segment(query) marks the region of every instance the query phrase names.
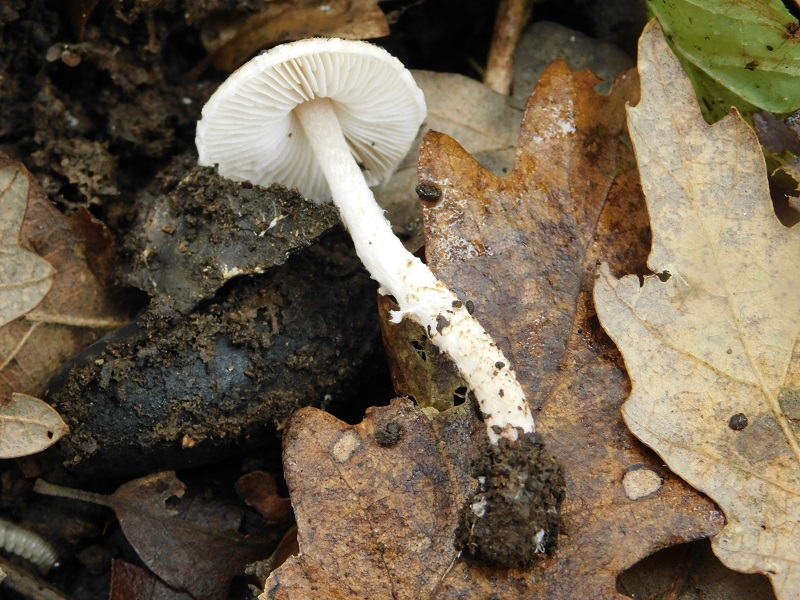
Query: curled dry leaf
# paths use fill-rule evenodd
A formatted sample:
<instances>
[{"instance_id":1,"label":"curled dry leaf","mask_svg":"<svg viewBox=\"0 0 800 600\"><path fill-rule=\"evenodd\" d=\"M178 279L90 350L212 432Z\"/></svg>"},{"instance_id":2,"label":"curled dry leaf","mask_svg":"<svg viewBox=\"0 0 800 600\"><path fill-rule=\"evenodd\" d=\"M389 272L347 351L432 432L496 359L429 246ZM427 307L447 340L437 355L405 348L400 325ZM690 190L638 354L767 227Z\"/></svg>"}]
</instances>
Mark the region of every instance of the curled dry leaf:
<instances>
[{"instance_id":1,"label":"curled dry leaf","mask_svg":"<svg viewBox=\"0 0 800 600\"><path fill-rule=\"evenodd\" d=\"M19 246L35 249L34 260L44 262L50 272L48 283L50 290L34 309L17 314L14 320L0 327L0 398L8 397L13 392L39 394L52 375L66 360L100 336L107 329L119 326L124 319L113 305L107 283L110 279L114 254L111 237L105 227L83 210L68 218L56 209L24 166L0 155L0 173L5 174L6 190L27 199L27 204L15 219L25 218L17 228L19 235ZM6 281L8 268L4 263L0 268L0 278ZM11 216L0 217L0 229L9 224ZM18 255L18 250L4 250L3 255ZM5 202L1 202L0 210L5 210Z\"/></svg>"},{"instance_id":2,"label":"curled dry leaf","mask_svg":"<svg viewBox=\"0 0 800 600\"><path fill-rule=\"evenodd\" d=\"M615 279L605 267L595 287L595 300L602 323L622 351L634 388L622 411L626 422L637 437L656 450L674 472L715 500L723 509L729 523L713 541L714 551L730 569L768 574L779 598L796 598L800 584L797 549L800 545L800 344L800 269L800 231L780 225L772 208L762 153L753 130L734 112L712 127L704 122L687 77L668 48L658 24L650 24L640 40L639 65L642 82L642 102L629 110L629 127L639 163L653 230L653 245L648 264L661 277Z\"/></svg>"},{"instance_id":3,"label":"curled dry leaf","mask_svg":"<svg viewBox=\"0 0 800 600\"><path fill-rule=\"evenodd\" d=\"M18 393L13 393L10 399L0 399L0 458L14 458L34 454L42 451L54 444L68 432L68 427L56 411L43 401L34 397Z\"/></svg>"},{"instance_id":4,"label":"curled dry leaf","mask_svg":"<svg viewBox=\"0 0 800 600\"><path fill-rule=\"evenodd\" d=\"M224 18L220 15L214 15L204 23L201 34L203 42L210 54L206 63L221 71L232 72L258 51L280 43L312 37L337 37L349 39L367 39L388 36L389 26L383 12L377 5L377 0L272 0L263 4L263 9L255 14Z\"/></svg>"},{"instance_id":5,"label":"curled dry leaf","mask_svg":"<svg viewBox=\"0 0 800 600\"><path fill-rule=\"evenodd\" d=\"M20 232L28 206L29 198L32 193L30 174L20 164L8 163L0 167L0 327L24 315L37 306L52 287L55 272L51 264L30 250L26 240L21 239Z\"/></svg>"}]
</instances>

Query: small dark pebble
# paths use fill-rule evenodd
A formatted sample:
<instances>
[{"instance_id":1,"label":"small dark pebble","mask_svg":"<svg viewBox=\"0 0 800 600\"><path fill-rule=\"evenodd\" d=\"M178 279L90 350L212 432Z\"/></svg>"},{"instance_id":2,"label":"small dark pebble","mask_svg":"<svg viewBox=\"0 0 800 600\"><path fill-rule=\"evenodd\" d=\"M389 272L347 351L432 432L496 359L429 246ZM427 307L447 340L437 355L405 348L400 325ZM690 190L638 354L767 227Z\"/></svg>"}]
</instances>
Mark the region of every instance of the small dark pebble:
<instances>
[{"instance_id":1,"label":"small dark pebble","mask_svg":"<svg viewBox=\"0 0 800 600\"><path fill-rule=\"evenodd\" d=\"M395 445L401 438L404 432L403 426L399 423L393 421L386 424L385 428L378 430L375 434L375 438L378 444L383 447L390 447Z\"/></svg>"},{"instance_id":2,"label":"small dark pebble","mask_svg":"<svg viewBox=\"0 0 800 600\"><path fill-rule=\"evenodd\" d=\"M732 416L729 421L728 426L733 430L738 431L742 430L746 428L748 424L748 420L746 415L742 413L737 413Z\"/></svg>"},{"instance_id":3,"label":"small dark pebble","mask_svg":"<svg viewBox=\"0 0 800 600\"><path fill-rule=\"evenodd\" d=\"M431 201L435 201L440 199L442 194L441 190L437 187L430 185L420 184L416 186L415 191L419 198L423 200Z\"/></svg>"}]
</instances>

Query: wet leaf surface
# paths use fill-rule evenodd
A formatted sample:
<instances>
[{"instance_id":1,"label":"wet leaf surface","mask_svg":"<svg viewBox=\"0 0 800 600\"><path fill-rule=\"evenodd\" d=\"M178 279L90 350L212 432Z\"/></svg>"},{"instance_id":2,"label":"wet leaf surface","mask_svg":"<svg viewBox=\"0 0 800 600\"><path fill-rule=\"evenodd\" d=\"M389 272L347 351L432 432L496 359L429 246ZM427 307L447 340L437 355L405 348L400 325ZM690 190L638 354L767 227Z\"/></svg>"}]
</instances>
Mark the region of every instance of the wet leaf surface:
<instances>
[{"instance_id":1,"label":"wet leaf surface","mask_svg":"<svg viewBox=\"0 0 800 600\"><path fill-rule=\"evenodd\" d=\"M298 525L299 556L290 557L268 580L262 599L303 598L440 598L441 584L458 556L453 541L459 512L471 485L468 475L471 418L465 409L432 419L408 401L397 399L389 407L371 408L361 425L350 426L321 411L304 408L292 417L284 439L284 461Z\"/></svg>"},{"instance_id":2,"label":"wet leaf surface","mask_svg":"<svg viewBox=\"0 0 800 600\"><path fill-rule=\"evenodd\" d=\"M763 156L753 131L735 112L712 127L705 124L687 78L656 23L647 27L640 43L640 68L643 84L642 102L629 111L630 131L641 169L655 239L647 264L661 277L614 277L604 267L594 292L602 322L622 351L635 388L623 408L624 420L637 437L657 451L673 471L715 500L725 512L728 524L713 541L714 551L727 566L739 571L767 573L779 598L793 598L800 587L800 571L796 559L800 530L796 516L800 507L800 352L800 272L797 268L800 239L797 229L784 227L776 218L770 198Z\"/></svg>"},{"instance_id":3,"label":"wet leaf surface","mask_svg":"<svg viewBox=\"0 0 800 600\"><path fill-rule=\"evenodd\" d=\"M536 579L535 598L616 597L615 580L618 573L652 552L673 543L712 535L721 525L721 517L713 505L674 476L627 432L618 411L630 388L618 355L599 327L590 301L596 261L607 260L613 268L640 271L649 240L646 217L633 158L625 142L624 103L637 98L635 75L621 78L607 99L592 91L597 79L587 72L572 73L560 62L546 71L529 103L522 129L513 173L498 179L480 168L452 139L431 132L420 157L420 182L441 188L442 198L424 209L428 263L447 283L475 305L475 314L510 358L535 412L538 428L566 472L567 492L562 509L565 529L552 559L536 564L531 575ZM644 496L629 496L623 483L628 470L650 470L661 484Z\"/></svg>"}]
</instances>

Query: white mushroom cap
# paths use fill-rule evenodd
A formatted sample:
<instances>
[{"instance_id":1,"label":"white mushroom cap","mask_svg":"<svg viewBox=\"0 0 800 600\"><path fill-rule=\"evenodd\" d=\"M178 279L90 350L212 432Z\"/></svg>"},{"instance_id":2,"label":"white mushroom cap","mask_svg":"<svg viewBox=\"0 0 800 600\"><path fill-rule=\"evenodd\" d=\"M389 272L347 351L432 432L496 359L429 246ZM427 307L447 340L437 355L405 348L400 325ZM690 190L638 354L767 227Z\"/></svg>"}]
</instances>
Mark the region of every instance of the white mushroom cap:
<instances>
[{"instance_id":1,"label":"white mushroom cap","mask_svg":"<svg viewBox=\"0 0 800 600\"><path fill-rule=\"evenodd\" d=\"M200 165L218 165L219 172L228 178L262 184L277 182L296 188L306 197L321 201L330 200L329 187L306 138L306 134L293 110L300 104L321 97L331 101L348 145L368 184L372 185L385 181L408 151L426 114L424 96L403 64L381 48L362 41L317 38L284 44L254 58L235 72L217 89L203 109L196 136Z\"/></svg>"}]
</instances>

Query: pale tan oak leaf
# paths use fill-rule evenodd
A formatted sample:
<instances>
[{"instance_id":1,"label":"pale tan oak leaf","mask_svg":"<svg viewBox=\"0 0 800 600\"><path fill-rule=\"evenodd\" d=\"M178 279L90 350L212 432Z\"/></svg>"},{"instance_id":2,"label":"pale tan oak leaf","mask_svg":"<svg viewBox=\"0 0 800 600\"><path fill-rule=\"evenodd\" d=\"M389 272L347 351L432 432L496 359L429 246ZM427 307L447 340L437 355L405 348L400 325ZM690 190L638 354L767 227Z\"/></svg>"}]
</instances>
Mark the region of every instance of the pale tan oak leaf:
<instances>
[{"instance_id":1,"label":"pale tan oak leaf","mask_svg":"<svg viewBox=\"0 0 800 600\"><path fill-rule=\"evenodd\" d=\"M0 169L0 327L25 314L37 306L49 291L53 283L55 272L50 263L23 246L20 239L20 230L27 210L30 187L29 179L22 170L9 166Z\"/></svg>"},{"instance_id":2,"label":"pale tan oak leaf","mask_svg":"<svg viewBox=\"0 0 800 600\"><path fill-rule=\"evenodd\" d=\"M628 109L628 122L650 215L654 241L647 266L660 276L615 278L603 267L595 287L595 302L601 323L620 349L634 386L622 412L630 431L659 454L674 472L716 501L726 514L727 526L713 541L714 551L727 566L738 571L764 573L770 578L778 598L796 598L800 589L800 409L800 268L800 231L782 226L775 216L770 199L763 156L754 133L735 111L712 127L704 122L687 76L668 47L657 22L647 26L640 41L641 103Z\"/></svg>"}]
</instances>

